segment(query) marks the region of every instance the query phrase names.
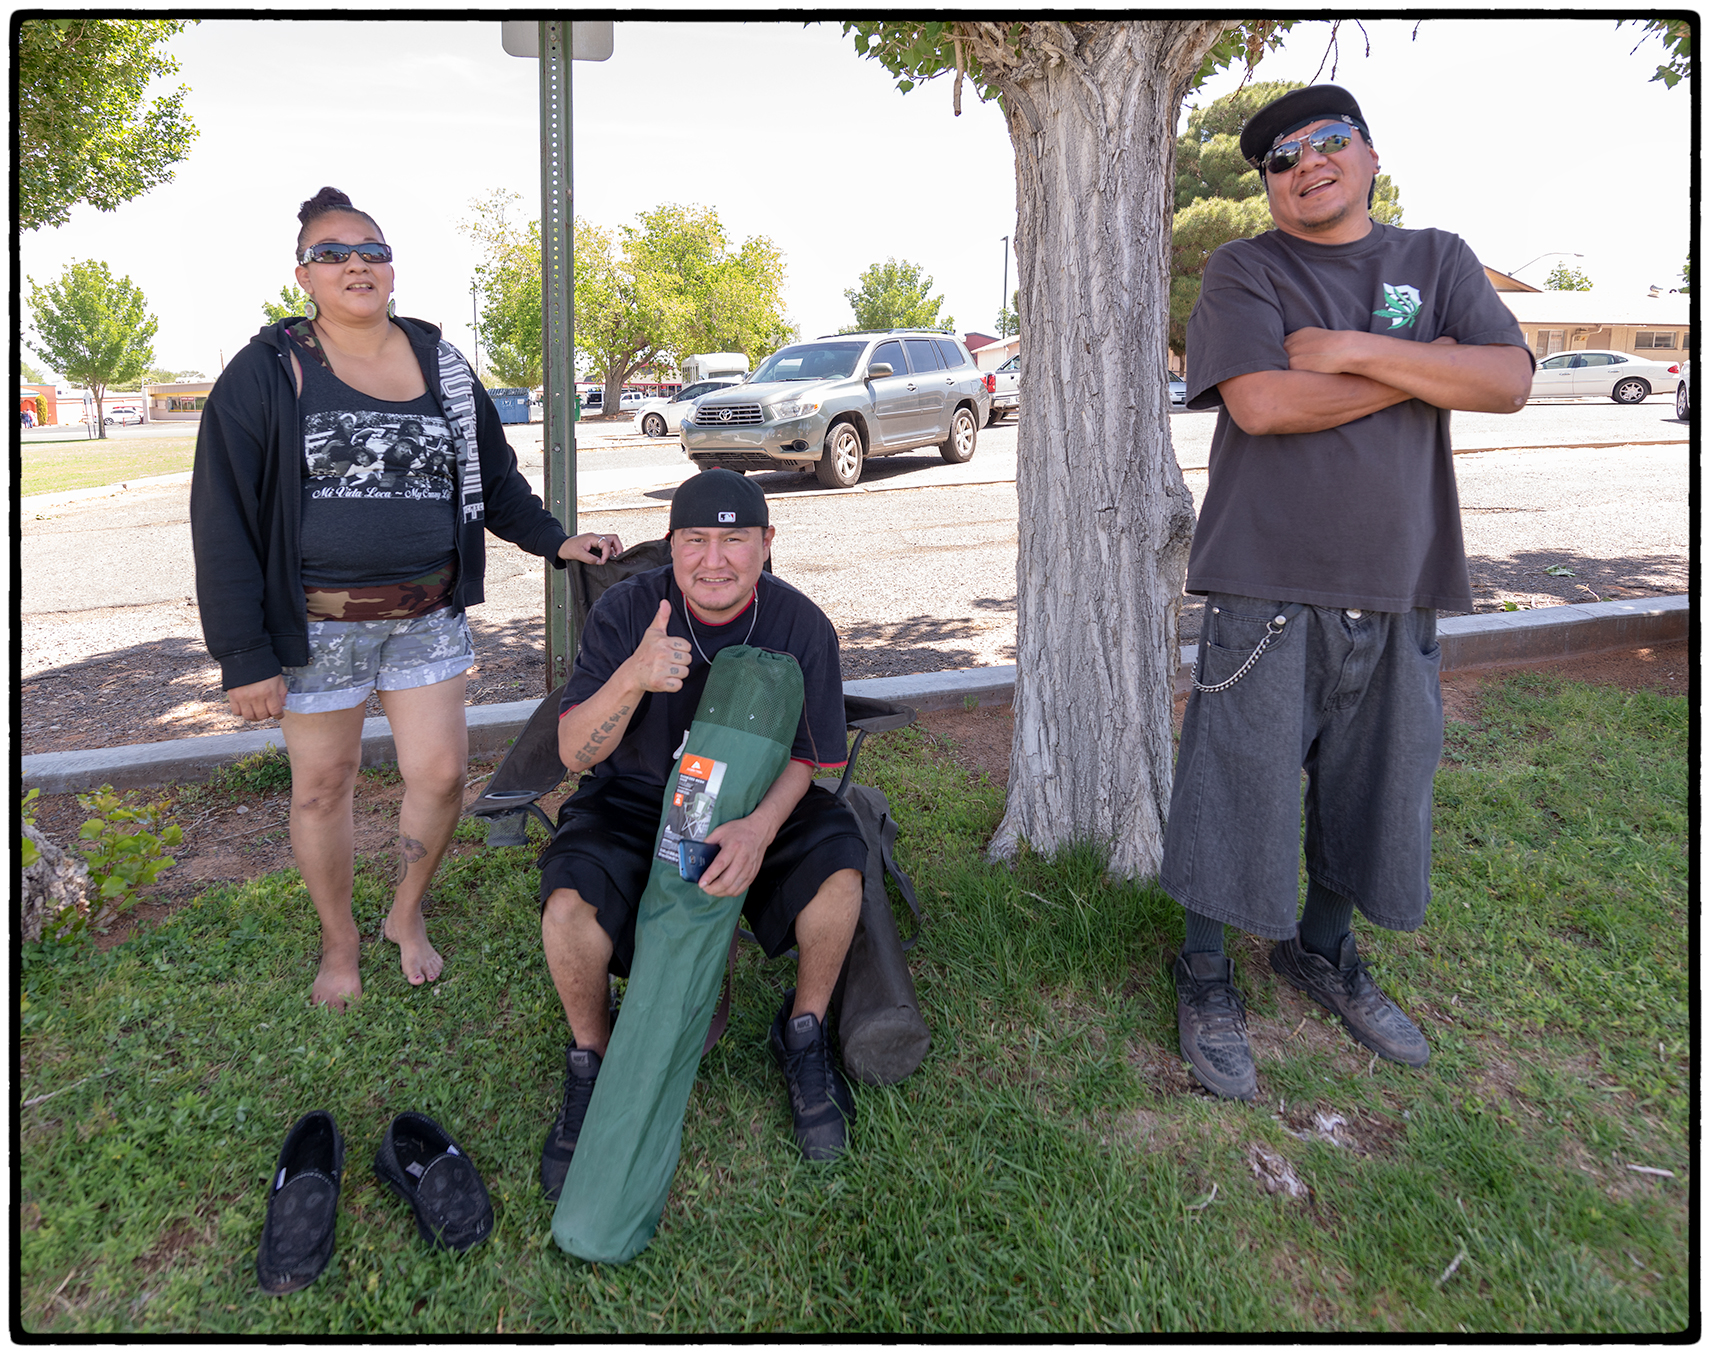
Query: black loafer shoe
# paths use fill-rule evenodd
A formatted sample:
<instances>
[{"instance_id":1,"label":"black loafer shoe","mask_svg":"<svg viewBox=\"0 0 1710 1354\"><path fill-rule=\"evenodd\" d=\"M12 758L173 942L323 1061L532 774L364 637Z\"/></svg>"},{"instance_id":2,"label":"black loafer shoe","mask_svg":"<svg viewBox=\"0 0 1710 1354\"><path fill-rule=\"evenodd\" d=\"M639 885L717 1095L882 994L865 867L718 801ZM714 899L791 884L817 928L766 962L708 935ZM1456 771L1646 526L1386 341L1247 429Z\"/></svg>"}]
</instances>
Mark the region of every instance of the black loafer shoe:
<instances>
[{"instance_id":1,"label":"black loafer shoe","mask_svg":"<svg viewBox=\"0 0 1710 1354\"><path fill-rule=\"evenodd\" d=\"M313 1111L300 1118L289 1132L278 1158L267 1200L265 1220L255 1262L259 1287L268 1294L284 1294L304 1288L321 1275L334 1251L337 1201L344 1158L342 1137L330 1112Z\"/></svg>"},{"instance_id":2,"label":"black loafer shoe","mask_svg":"<svg viewBox=\"0 0 1710 1354\"><path fill-rule=\"evenodd\" d=\"M495 1218L486 1186L466 1154L436 1122L420 1113L404 1112L392 1120L374 1162L376 1176L414 1210L419 1236L431 1246L456 1251L466 1250L488 1237Z\"/></svg>"}]
</instances>

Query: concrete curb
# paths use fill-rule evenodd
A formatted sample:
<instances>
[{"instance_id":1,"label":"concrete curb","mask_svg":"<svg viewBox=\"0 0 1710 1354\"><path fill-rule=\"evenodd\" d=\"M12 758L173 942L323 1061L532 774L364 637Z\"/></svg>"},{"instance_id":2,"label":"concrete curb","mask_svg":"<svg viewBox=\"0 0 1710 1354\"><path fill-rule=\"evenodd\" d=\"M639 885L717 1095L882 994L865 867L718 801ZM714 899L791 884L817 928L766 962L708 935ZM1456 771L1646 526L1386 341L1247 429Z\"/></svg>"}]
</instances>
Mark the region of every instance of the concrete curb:
<instances>
[{"instance_id":1,"label":"concrete curb","mask_svg":"<svg viewBox=\"0 0 1710 1354\"><path fill-rule=\"evenodd\" d=\"M1692 633L1693 615L1690 596L1676 595L1639 603L1608 602L1449 618L1438 625L1444 672L1545 661L1686 640ZM271 746L284 746L278 728L88 750L35 754L21 758L21 790L36 786L45 794L81 792L105 784L121 789L207 780L217 768ZM1016 669L1013 665L846 681L846 693L896 701L926 712L1011 702ZM491 755L505 750L540 702L532 699L468 708L467 716L471 755ZM379 716L363 721L362 765L375 765L396 760L389 722ZM1196 647L1183 646L1176 681L1177 694L1186 693Z\"/></svg>"}]
</instances>

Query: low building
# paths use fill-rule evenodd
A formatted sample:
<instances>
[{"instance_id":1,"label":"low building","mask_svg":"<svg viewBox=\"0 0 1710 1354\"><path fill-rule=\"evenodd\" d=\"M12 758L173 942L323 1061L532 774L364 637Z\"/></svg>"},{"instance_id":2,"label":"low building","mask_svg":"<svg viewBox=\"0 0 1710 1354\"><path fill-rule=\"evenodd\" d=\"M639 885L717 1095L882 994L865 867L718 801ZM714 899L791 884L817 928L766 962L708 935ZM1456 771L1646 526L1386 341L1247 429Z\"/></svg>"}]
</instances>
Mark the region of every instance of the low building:
<instances>
[{"instance_id":1,"label":"low building","mask_svg":"<svg viewBox=\"0 0 1710 1354\"><path fill-rule=\"evenodd\" d=\"M1667 360L1682 360L1691 353L1690 297L1674 293L1635 296L1609 288L1581 291L1499 291L1499 298L1516 318L1534 355L1540 359L1556 352L1589 349L1608 349Z\"/></svg>"},{"instance_id":2,"label":"low building","mask_svg":"<svg viewBox=\"0 0 1710 1354\"><path fill-rule=\"evenodd\" d=\"M201 412L214 383L211 379L186 382L162 383L148 386L148 406L145 417L150 421L199 421Z\"/></svg>"},{"instance_id":3,"label":"low building","mask_svg":"<svg viewBox=\"0 0 1710 1354\"><path fill-rule=\"evenodd\" d=\"M978 369L985 371L995 370L1020 350L1020 335L1012 335L1005 338L987 339L984 335L968 334L964 341ZM976 345L975 339L986 339Z\"/></svg>"}]
</instances>

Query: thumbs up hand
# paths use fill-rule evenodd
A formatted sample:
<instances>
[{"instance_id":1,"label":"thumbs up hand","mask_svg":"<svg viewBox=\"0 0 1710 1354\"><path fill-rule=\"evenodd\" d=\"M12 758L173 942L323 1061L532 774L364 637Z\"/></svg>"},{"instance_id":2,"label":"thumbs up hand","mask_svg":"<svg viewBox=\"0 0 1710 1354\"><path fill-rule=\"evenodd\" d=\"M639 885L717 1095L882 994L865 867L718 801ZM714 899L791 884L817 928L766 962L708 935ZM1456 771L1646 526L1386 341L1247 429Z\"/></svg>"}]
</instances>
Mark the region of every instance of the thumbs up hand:
<instances>
[{"instance_id":1,"label":"thumbs up hand","mask_svg":"<svg viewBox=\"0 0 1710 1354\"><path fill-rule=\"evenodd\" d=\"M646 631L631 660L636 666L636 675L644 690L652 692L674 692L680 690L689 671L691 652L689 641L666 633L671 614L671 605L668 600L661 600L656 616Z\"/></svg>"}]
</instances>

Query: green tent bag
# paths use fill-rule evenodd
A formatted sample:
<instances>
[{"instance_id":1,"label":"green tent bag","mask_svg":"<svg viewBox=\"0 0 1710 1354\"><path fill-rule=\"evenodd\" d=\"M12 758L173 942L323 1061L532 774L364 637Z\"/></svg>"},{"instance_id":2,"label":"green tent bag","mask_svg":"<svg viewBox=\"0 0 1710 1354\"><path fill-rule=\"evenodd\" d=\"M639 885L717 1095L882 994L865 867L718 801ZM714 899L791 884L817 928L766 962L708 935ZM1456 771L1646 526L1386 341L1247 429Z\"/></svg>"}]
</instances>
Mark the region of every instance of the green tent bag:
<instances>
[{"instance_id":1,"label":"green tent bag","mask_svg":"<svg viewBox=\"0 0 1710 1354\"><path fill-rule=\"evenodd\" d=\"M614 1029L553 1221L553 1235L561 1249L591 1262L623 1263L644 1249L656 1229L678 1160L683 1121L743 896L714 897L681 877L676 852L679 837L703 838L715 825L750 814L787 765L803 707L803 681L797 661L788 654L734 645L716 654L673 781L666 788L649 881L638 908L634 959L624 998L623 1016Z\"/></svg>"}]
</instances>

